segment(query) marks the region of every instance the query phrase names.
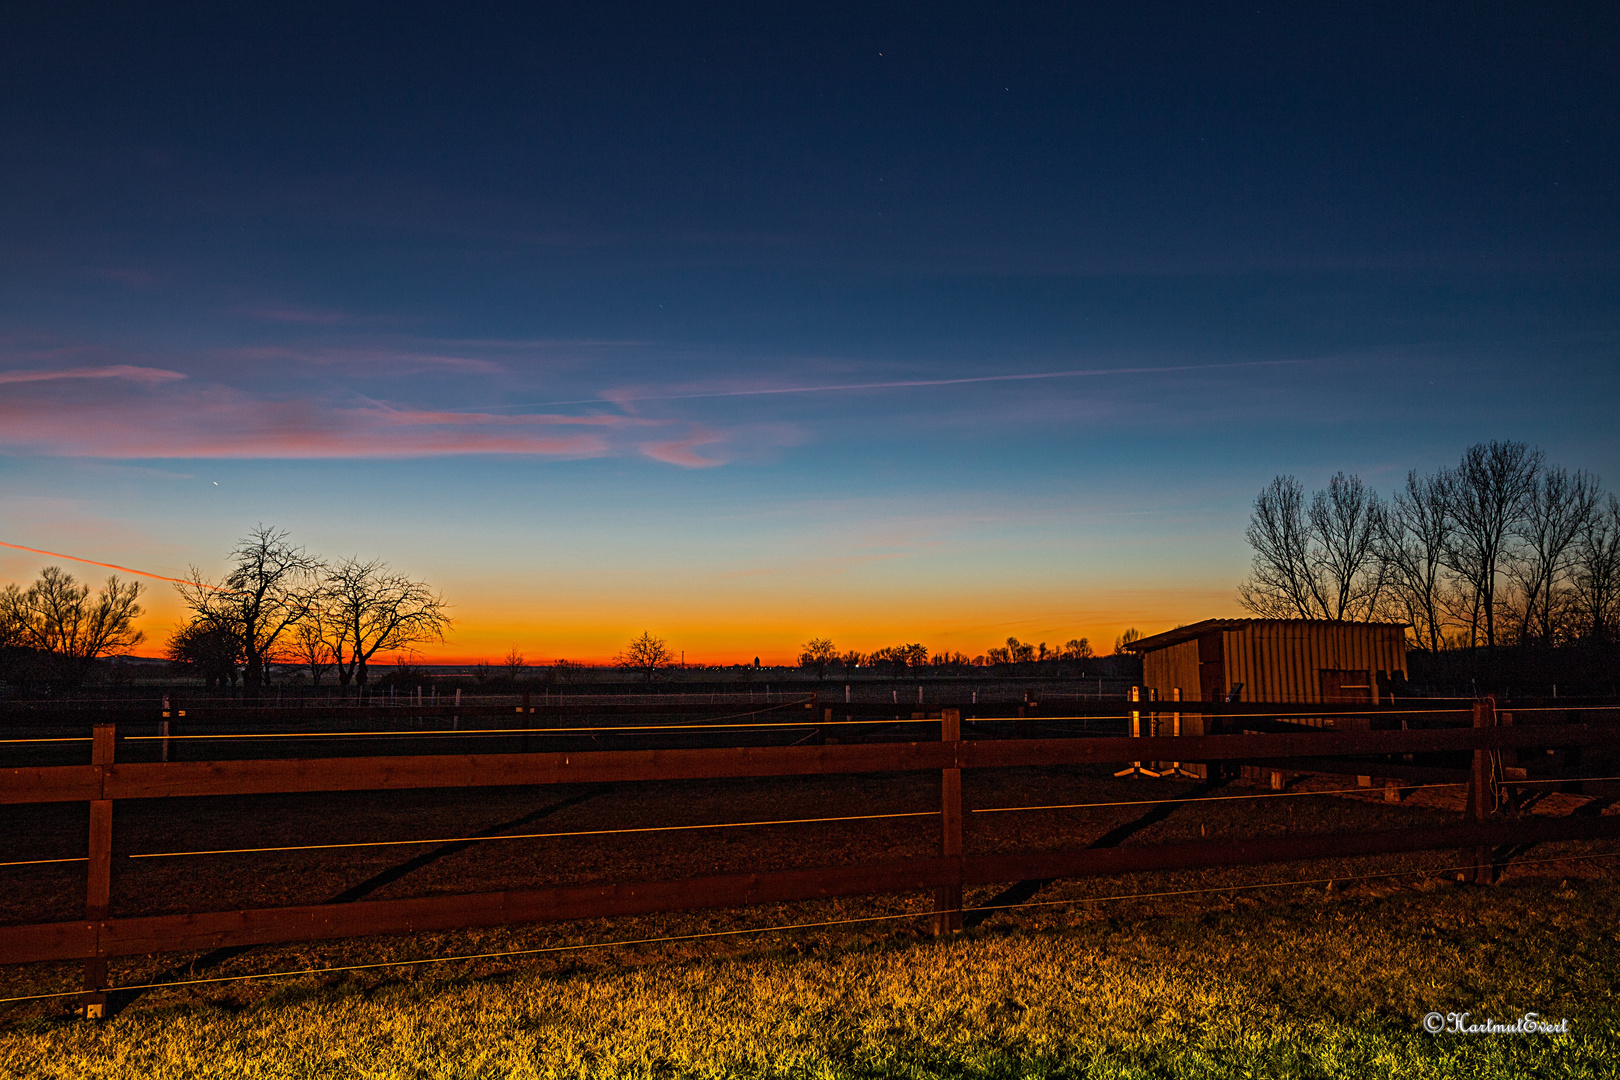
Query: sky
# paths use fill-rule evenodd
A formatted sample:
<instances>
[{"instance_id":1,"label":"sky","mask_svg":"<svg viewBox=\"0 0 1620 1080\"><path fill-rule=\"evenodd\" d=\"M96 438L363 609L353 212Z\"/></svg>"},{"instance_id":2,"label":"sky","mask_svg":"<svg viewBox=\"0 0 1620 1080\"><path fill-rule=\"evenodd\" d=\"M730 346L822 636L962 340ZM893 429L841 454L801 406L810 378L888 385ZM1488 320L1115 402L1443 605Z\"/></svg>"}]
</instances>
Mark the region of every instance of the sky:
<instances>
[{"instance_id":1,"label":"sky","mask_svg":"<svg viewBox=\"0 0 1620 1080\"><path fill-rule=\"evenodd\" d=\"M1620 488L1620 202L1620 9L1604 4L1109 5L9 4L0 15L0 541L166 576L221 575L237 538L264 522L325 557L376 556L442 590L457 626L424 660L605 661L645 629L694 662L790 661L810 636L864 651L909 641L973 656L1011 636L1055 644L1083 635L1106 653L1117 634L1236 614L1251 500L1279 472L1318 487L1342 469L1386 490L1486 439L1521 439ZM146 578L150 655L184 615L170 586ZM0 547L0 582L29 580L52 558Z\"/></svg>"}]
</instances>

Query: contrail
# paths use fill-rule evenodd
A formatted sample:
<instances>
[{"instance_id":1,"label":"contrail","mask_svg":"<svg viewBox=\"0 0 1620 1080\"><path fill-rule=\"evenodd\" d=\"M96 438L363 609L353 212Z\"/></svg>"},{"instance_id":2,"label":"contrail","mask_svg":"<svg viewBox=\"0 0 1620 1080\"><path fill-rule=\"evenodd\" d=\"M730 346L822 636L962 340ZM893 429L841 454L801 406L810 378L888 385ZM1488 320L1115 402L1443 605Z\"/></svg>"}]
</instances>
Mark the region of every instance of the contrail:
<instances>
[{"instance_id":1,"label":"contrail","mask_svg":"<svg viewBox=\"0 0 1620 1080\"><path fill-rule=\"evenodd\" d=\"M1096 369L1085 369L933 379L898 380L892 381L681 393L626 394L573 401L558 401L497 407L504 408L530 408L582 404L616 404L629 401L702 399L733 397L839 392L875 389L931 387L1009 381L1022 381L1132 374L1150 374L1266 366L1295 365L1306 361L1290 360L1256 361L1152 367L1127 367Z\"/></svg>"},{"instance_id":2,"label":"contrail","mask_svg":"<svg viewBox=\"0 0 1620 1080\"><path fill-rule=\"evenodd\" d=\"M180 584L198 584L184 579L178 579L123 566L24 546L0 541L0 546L61 559L117 570L136 575L157 580ZM208 585L202 587L226 593L231 591Z\"/></svg>"}]
</instances>

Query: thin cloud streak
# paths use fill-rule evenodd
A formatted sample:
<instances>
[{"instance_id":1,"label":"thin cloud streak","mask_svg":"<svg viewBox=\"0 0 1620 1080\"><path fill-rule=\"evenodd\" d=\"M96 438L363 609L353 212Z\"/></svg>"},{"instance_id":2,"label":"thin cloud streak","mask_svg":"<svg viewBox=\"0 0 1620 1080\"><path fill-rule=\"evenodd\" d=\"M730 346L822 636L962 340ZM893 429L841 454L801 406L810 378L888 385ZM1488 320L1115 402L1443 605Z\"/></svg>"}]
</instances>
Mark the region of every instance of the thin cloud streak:
<instances>
[{"instance_id":1,"label":"thin cloud streak","mask_svg":"<svg viewBox=\"0 0 1620 1080\"><path fill-rule=\"evenodd\" d=\"M12 549L125 572L131 574L162 581L181 584L195 584L185 579L174 578L119 565L25 546L7 542L0 541L0 547ZM202 587L222 592L230 591L203 583Z\"/></svg>"},{"instance_id":2,"label":"thin cloud streak","mask_svg":"<svg viewBox=\"0 0 1620 1080\"><path fill-rule=\"evenodd\" d=\"M1154 374L1303 364L1310 361L1291 359L1150 367L1129 367L1073 370L935 379L898 380L878 382L789 387L774 387L680 393L639 394L610 392L599 398L499 406L493 408L525 408L604 403L620 405L634 401L679 400L839 392L880 389L892 389L1135 374Z\"/></svg>"}]
</instances>

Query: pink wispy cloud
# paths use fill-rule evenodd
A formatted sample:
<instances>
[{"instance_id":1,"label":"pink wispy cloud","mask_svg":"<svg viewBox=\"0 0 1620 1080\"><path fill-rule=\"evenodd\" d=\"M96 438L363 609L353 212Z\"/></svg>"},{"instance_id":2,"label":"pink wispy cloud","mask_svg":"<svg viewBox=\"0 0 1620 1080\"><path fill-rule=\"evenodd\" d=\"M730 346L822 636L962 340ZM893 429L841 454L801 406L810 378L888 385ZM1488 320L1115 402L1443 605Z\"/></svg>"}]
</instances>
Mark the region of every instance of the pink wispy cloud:
<instances>
[{"instance_id":1,"label":"pink wispy cloud","mask_svg":"<svg viewBox=\"0 0 1620 1080\"><path fill-rule=\"evenodd\" d=\"M722 436L706 428L683 439L667 441L642 443L640 447L643 454L655 460L688 468L710 468L725 464L724 460L701 456L695 452L698 447L714 445L724 441Z\"/></svg>"},{"instance_id":2,"label":"pink wispy cloud","mask_svg":"<svg viewBox=\"0 0 1620 1080\"><path fill-rule=\"evenodd\" d=\"M418 409L373 402L347 406L305 397L265 398L223 386L148 387L139 392L111 392L84 382L71 387L40 381L35 385L0 397L0 446L27 452L78 457L135 458L391 458L491 454L578 458L604 456L615 451L614 432L644 428L649 422L616 415L523 414L519 416Z\"/></svg>"},{"instance_id":3,"label":"pink wispy cloud","mask_svg":"<svg viewBox=\"0 0 1620 1080\"><path fill-rule=\"evenodd\" d=\"M149 384L182 380L187 377L182 373L164 369L127 365L108 365L102 366L61 369L43 369L0 371L0 384L30 383L85 379L117 379Z\"/></svg>"}]
</instances>

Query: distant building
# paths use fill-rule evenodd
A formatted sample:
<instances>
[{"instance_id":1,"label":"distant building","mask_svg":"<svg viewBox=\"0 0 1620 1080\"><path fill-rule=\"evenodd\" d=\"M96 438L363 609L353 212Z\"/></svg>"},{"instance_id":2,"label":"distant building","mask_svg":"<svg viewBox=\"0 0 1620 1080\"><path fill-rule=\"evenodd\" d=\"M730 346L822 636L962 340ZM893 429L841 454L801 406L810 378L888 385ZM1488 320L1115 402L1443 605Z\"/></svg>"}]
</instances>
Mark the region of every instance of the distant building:
<instances>
[{"instance_id":1,"label":"distant building","mask_svg":"<svg viewBox=\"0 0 1620 1080\"><path fill-rule=\"evenodd\" d=\"M1236 701L1289 704L1387 702L1406 679L1406 624L1240 618L1206 620L1126 644L1125 648L1142 656L1144 685L1158 701Z\"/></svg>"}]
</instances>

